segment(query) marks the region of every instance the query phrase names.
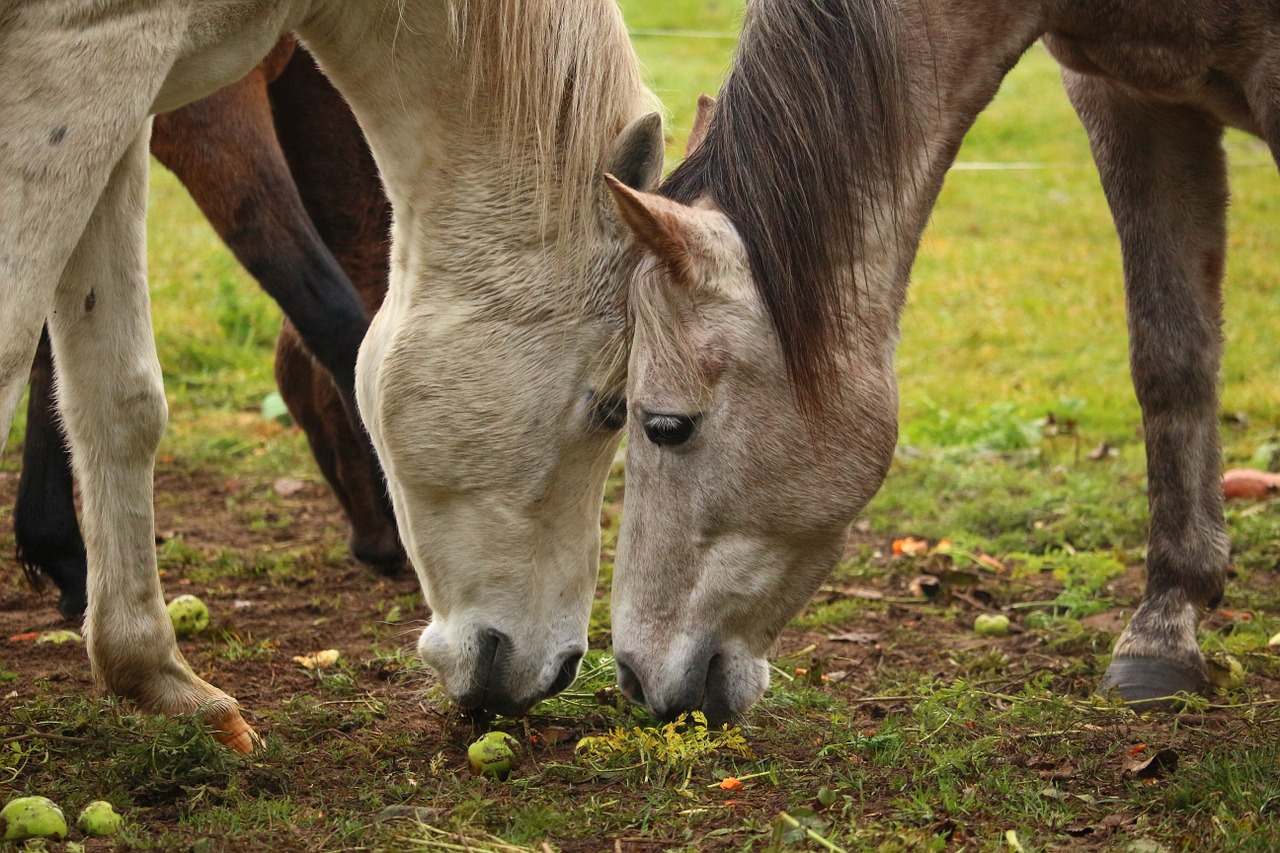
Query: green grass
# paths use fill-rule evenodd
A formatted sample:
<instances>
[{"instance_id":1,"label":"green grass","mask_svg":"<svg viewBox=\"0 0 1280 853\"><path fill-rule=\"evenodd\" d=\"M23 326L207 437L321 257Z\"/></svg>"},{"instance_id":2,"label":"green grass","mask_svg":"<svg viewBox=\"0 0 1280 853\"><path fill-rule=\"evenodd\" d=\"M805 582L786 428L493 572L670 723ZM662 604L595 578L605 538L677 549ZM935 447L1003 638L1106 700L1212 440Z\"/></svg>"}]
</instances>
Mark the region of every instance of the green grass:
<instances>
[{"instance_id":1,"label":"green grass","mask_svg":"<svg viewBox=\"0 0 1280 853\"><path fill-rule=\"evenodd\" d=\"M616 695L608 651L608 591L622 493L617 470L608 487L601 590L591 622L592 647L578 682L526 721L498 721L530 747L527 764L505 785L469 778L463 755L476 730L429 689L406 700L404 687L426 677L401 648L394 599L366 619L369 653L311 677L304 690L260 714L272 733L262 754L244 761L212 748L192 722L138 717L113 704L65 694L51 681L0 721L0 795L43 790L70 807L105 796L136 817L114 849L234 849L527 850L668 850L1018 850L1070 849L1269 850L1280 846L1280 784L1273 689L1280 665L1266 641L1280 629L1280 594L1273 583L1280 519L1273 502L1228 507L1235 571L1224 614L1201 633L1206 652L1238 657L1251 678L1179 716L1141 716L1085 696L1105 667L1115 628L1096 619L1132 606L1136 587L1123 573L1143 560L1147 517L1139 412L1129 384L1118 247L1084 137L1046 52L1033 47L968 137L926 232L901 329L902 446L884 489L858 524L858 545L794 625L786 656L775 660L774 686L736 733L660 727ZM279 313L221 246L174 178L157 167L153 175L150 249L155 325L172 413L158 465L207 469L265 484L240 494L231 510L248 529L273 530L279 502L265 482L280 475L316 477L301 434L262 421L257 408L274 383L270 367ZM1270 333L1280 181L1261 144L1232 133L1232 203L1222 395L1225 464L1270 464L1280 435L1280 338ZM623 0L650 81L669 109L669 163L678 160L699 91L714 92L729 62L742 2ZM161 546L161 567L214 590L311 585L316 614L342 613L343 594L324 585L342 559L343 543L257 552L197 547L177 536ZM270 641L224 626L207 642L207 660L246 667L286 665ZM1128 764L1163 747L1177 751L1180 767L1149 782L1124 776ZM1009 612L1018 630L1009 637L979 642L969 628L981 608ZM953 542L952 553L893 557L887 543L906 535ZM924 572L940 579L941 593L929 599L911 585ZM1033 170L965 169L983 163L1033 163ZM0 692L23 677L0 664ZM392 821L376 820L388 806L411 809ZM744 783L736 792L719 787L731 775Z\"/></svg>"}]
</instances>

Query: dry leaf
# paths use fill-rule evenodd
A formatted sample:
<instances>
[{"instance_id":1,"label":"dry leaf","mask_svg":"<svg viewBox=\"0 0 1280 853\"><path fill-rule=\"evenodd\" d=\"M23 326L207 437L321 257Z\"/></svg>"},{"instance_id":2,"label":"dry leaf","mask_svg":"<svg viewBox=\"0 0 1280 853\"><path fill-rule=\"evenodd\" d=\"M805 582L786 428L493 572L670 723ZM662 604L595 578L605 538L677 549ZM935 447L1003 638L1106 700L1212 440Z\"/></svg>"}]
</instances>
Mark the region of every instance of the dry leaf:
<instances>
[{"instance_id":1,"label":"dry leaf","mask_svg":"<svg viewBox=\"0 0 1280 853\"><path fill-rule=\"evenodd\" d=\"M1166 748L1158 751L1145 760L1130 764L1122 773L1122 779L1154 779L1164 774L1176 772L1178 763L1178 755L1175 749Z\"/></svg>"},{"instance_id":2,"label":"dry leaf","mask_svg":"<svg viewBox=\"0 0 1280 853\"><path fill-rule=\"evenodd\" d=\"M301 656L293 656L292 661L301 665L306 669L311 670L332 665L338 661L340 654L338 650L334 649L328 649Z\"/></svg>"},{"instance_id":3,"label":"dry leaf","mask_svg":"<svg viewBox=\"0 0 1280 853\"><path fill-rule=\"evenodd\" d=\"M930 549L927 541L914 538L913 536L892 541L892 551L895 556L910 556L925 553Z\"/></svg>"}]
</instances>

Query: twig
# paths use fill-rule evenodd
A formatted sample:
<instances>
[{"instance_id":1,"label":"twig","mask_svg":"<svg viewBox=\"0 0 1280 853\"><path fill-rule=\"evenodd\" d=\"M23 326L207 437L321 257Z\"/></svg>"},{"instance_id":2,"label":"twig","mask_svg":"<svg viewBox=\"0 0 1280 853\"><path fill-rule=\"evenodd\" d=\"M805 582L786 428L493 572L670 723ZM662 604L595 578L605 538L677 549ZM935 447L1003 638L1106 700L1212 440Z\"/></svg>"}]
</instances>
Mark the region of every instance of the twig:
<instances>
[{"instance_id":1,"label":"twig","mask_svg":"<svg viewBox=\"0 0 1280 853\"><path fill-rule=\"evenodd\" d=\"M833 853L848 853L845 849L834 844L808 827L802 824L788 813L784 811L779 813L779 819L794 829L800 829L813 841L819 844Z\"/></svg>"},{"instance_id":2,"label":"twig","mask_svg":"<svg viewBox=\"0 0 1280 853\"><path fill-rule=\"evenodd\" d=\"M0 738L0 745L18 742L32 738L62 742L83 744L92 742L92 739L57 734L53 733L35 732L30 732L26 734Z\"/></svg>"}]
</instances>

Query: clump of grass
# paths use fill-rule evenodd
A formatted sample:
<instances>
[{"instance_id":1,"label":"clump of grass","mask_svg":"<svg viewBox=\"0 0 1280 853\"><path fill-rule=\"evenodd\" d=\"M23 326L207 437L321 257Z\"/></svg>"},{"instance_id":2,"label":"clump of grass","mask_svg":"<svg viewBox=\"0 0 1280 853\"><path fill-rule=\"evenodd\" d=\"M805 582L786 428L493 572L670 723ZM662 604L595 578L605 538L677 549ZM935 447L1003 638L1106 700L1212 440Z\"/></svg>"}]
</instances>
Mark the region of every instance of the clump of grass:
<instances>
[{"instance_id":1,"label":"clump of grass","mask_svg":"<svg viewBox=\"0 0 1280 853\"><path fill-rule=\"evenodd\" d=\"M101 798L108 792L135 805L150 806L188 803L195 794L225 790L235 777L248 773L256 777L252 785L261 787L269 775L273 780L266 786L279 789L285 776L268 770L261 780L259 770L273 766L271 744L255 757L263 763L256 765L219 744L199 719L130 714L117 702L43 697L37 701L14 706L8 719L0 724L0 766L0 775L16 789L42 793L58 801L75 802Z\"/></svg>"},{"instance_id":2,"label":"clump of grass","mask_svg":"<svg viewBox=\"0 0 1280 853\"><path fill-rule=\"evenodd\" d=\"M617 727L605 735L582 738L577 745L577 751L582 761L601 774L639 770L644 783L664 784L676 779L680 780L679 788L686 788L696 765L712 757L727 753L750 759L751 749L739 728L726 726L717 730L708 726L705 714L694 712L660 726Z\"/></svg>"}]
</instances>

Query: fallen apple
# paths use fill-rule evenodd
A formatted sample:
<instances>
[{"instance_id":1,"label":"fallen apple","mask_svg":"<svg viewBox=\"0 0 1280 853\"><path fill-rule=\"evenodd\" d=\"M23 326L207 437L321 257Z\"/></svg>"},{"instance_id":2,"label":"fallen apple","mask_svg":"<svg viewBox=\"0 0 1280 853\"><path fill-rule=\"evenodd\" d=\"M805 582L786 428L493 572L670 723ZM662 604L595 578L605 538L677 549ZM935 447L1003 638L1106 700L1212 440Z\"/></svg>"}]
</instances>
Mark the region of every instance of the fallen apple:
<instances>
[{"instance_id":1,"label":"fallen apple","mask_svg":"<svg viewBox=\"0 0 1280 853\"><path fill-rule=\"evenodd\" d=\"M194 595L186 594L177 597L170 601L167 607L175 633L179 637L187 637L198 633L208 627L210 620L209 610L205 604Z\"/></svg>"},{"instance_id":2,"label":"fallen apple","mask_svg":"<svg viewBox=\"0 0 1280 853\"><path fill-rule=\"evenodd\" d=\"M510 735L504 732L495 731L488 733L469 746L467 754L472 774L478 776L486 776L503 782L510 774L517 764L517 758L513 747L518 747L518 742Z\"/></svg>"},{"instance_id":3,"label":"fallen apple","mask_svg":"<svg viewBox=\"0 0 1280 853\"><path fill-rule=\"evenodd\" d=\"M975 618L974 629L976 633L982 636L1004 636L1009 633L1010 621L1008 617L1002 614L980 614Z\"/></svg>"},{"instance_id":4,"label":"fallen apple","mask_svg":"<svg viewBox=\"0 0 1280 853\"><path fill-rule=\"evenodd\" d=\"M17 841L34 838L52 838L60 841L66 837L68 830L67 822L60 808L49 799L41 796L18 797L5 805L0 812L0 827L5 841Z\"/></svg>"},{"instance_id":5,"label":"fallen apple","mask_svg":"<svg viewBox=\"0 0 1280 853\"><path fill-rule=\"evenodd\" d=\"M122 821L121 815L115 811L111 803L99 800L89 803L81 812L76 821L76 826L87 835L103 837L115 835L119 831Z\"/></svg>"}]
</instances>

